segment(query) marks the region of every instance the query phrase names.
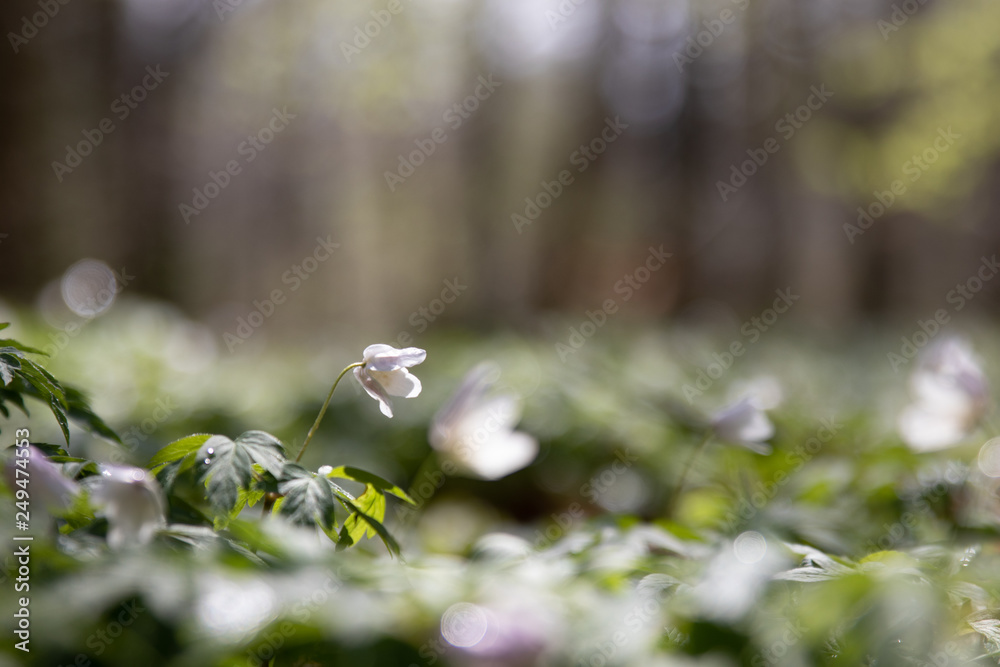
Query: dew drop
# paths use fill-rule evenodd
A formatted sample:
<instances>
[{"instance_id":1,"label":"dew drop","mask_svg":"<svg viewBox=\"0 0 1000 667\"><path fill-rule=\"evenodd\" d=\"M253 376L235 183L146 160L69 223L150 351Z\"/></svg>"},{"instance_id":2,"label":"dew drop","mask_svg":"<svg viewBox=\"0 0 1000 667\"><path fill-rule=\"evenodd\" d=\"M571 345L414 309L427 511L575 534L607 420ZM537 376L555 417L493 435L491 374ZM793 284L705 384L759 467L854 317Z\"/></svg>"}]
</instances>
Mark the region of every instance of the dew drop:
<instances>
[{"instance_id":1,"label":"dew drop","mask_svg":"<svg viewBox=\"0 0 1000 667\"><path fill-rule=\"evenodd\" d=\"M210 455L214 454L214 448L211 447L207 449L207 453Z\"/></svg>"},{"instance_id":2,"label":"dew drop","mask_svg":"<svg viewBox=\"0 0 1000 667\"><path fill-rule=\"evenodd\" d=\"M211 459L209 458L205 458L204 460L204 464L208 465L211 463Z\"/></svg>"}]
</instances>

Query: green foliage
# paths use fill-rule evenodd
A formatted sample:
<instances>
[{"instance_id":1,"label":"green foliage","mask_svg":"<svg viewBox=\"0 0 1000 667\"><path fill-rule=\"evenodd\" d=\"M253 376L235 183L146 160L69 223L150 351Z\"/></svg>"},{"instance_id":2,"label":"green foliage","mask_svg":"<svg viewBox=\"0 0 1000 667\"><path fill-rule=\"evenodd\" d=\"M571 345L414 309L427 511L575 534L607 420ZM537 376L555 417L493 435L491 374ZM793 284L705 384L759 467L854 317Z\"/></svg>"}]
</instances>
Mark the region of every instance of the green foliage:
<instances>
[{"instance_id":1,"label":"green foliage","mask_svg":"<svg viewBox=\"0 0 1000 667\"><path fill-rule=\"evenodd\" d=\"M3 382L3 387L0 391L0 412L6 419L10 417L9 403L25 414L29 414L22 397L27 396L39 399L51 410L68 444L70 439L68 419L72 418L92 432L107 439L120 443L120 439L114 431L91 410L84 394L76 388L62 384L43 367L25 355L45 355L41 351L23 344L13 339L0 339L0 378ZM10 323L0 323L0 330L7 328Z\"/></svg>"}]
</instances>

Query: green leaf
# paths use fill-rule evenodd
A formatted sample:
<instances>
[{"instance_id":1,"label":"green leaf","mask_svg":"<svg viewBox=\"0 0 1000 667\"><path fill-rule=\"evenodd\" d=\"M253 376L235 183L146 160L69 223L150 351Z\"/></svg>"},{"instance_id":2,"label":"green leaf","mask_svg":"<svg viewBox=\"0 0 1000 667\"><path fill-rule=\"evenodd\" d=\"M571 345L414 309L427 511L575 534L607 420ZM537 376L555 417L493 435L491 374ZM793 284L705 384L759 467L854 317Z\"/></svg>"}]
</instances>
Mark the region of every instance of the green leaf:
<instances>
[{"instance_id":1,"label":"green leaf","mask_svg":"<svg viewBox=\"0 0 1000 667\"><path fill-rule=\"evenodd\" d=\"M235 443L245 449L252 460L259 464L276 478L281 477L285 461L285 449L283 443L274 436L263 431L253 430L244 433L236 438Z\"/></svg>"},{"instance_id":2,"label":"green leaf","mask_svg":"<svg viewBox=\"0 0 1000 667\"><path fill-rule=\"evenodd\" d=\"M245 449L236 445L233 441L223 435L214 435L204 441L198 452L196 457L210 461L202 477L208 492L208 499L211 504L229 514L236 510L240 491L248 487L253 477L252 462L249 455Z\"/></svg>"},{"instance_id":3,"label":"green leaf","mask_svg":"<svg viewBox=\"0 0 1000 667\"><path fill-rule=\"evenodd\" d=\"M74 386L63 384L68 411L68 416L75 421L82 424L91 432L120 444L123 444L117 433L112 429L97 415L90 408L86 395Z\"/></svg>"},{"instance_id":4,"label":"green leaf","mask_svg":"<svg viewBox=\"0 0 1000 667\"><path fill-rule=\"evenodd\" d=\"M63 389L55 379L39 365L28 359L23 359L17 374L22 378L37 392L37 396L48 404L60 427L67 443L69 442L69 436L67 416L68 407Z\"/></svg>"},{"instance_id":5,"label":"green leaf","mask_svg":"<svg viewBox=\"0 0 1000 667\"><path fill-rule=\"evenodd\" d=\"M0 339L0 346L13 348L21 352L34 354L48 357L48 354L38 349L23 344L13 339Z\"/></svg>"},{"instance_id":6,"label":"green leaf","mask_svg":"<svg viewBox=\"0 0 1000 667\"><path fill-rule=\"evenodd\" d=\"M279 486L279 491L283 496L280 503L275 504L273 511L288 518L295 524L307 526L318 525L328 533L333 530L336 524L335 515L336 498L329 482L324 477L316 475L294 463L286 463Z\"/></svg>"},{"instance_id":7,"label":"green leaf","mask_svg":"<svg viewBox=\"0 0 1000 667\"><path fill-rule=\"evenodd\" d=\"M157 452L152 458L149 463L149 467L156 472L156 468L161 467L168 463L182 458L193 452L196 452L208 439L212 437L212 434L192 434L168 444Z\"/></svg>"},{"instance_id":8,"label":"green leaf","mask_svg":"<svg viewBox=\"0 0 1000 667\"><path fill-rule=\"evenodd\" d=\"M408 494L399 487L384 479L372 473L356 468L348 466L340 466L325 475L332 478L348 479L359 482L374 488L383 493L389 493L413 505L418 505Z\"/></svg>"},{"instance_id":9,"label":"green leaf","mask_svg":"<svg viewBox=\"0 0 1000 667\"><path fill-rule=\"evenodd\" d=\"M340 536L337 544L339 549L349 548L358 542L357 531L353 532L347 523L353 518L357 521L364 521L382 540L391 555L399 555L400 547L396 541L381 522L361 512L358 506L344 499L339 499L352 513L340 531Z\"/></svg>"},{"instance_id":10,"label":"green leaf","mask_svg":"<svg viewBox=\"0 0 1000 667\"><path fill-rule=\"evenodd\" d=\"M21 364L17 357L11 354L0 353L0 377L3 381L4 386L8 385L14 380L16 371L20 370Z\"/></svg>"},{"instance_id":11,"label":"green leaf","mask_svg":"<svg viewBox=\"0 0 1000 667\"><path fill-rule=\"evenodd\" d=\"M208 461L207 468L203 476L207 489L210 503L232 517L239 512L253 495L251 484L261 475L253 469L255 464L278 478L282 476L285 465L283 445L276 437L261 431L247 431L234 441L224 436L215 435L205 439L198 450L197 458Z\"/></svg>"}]
</instances>

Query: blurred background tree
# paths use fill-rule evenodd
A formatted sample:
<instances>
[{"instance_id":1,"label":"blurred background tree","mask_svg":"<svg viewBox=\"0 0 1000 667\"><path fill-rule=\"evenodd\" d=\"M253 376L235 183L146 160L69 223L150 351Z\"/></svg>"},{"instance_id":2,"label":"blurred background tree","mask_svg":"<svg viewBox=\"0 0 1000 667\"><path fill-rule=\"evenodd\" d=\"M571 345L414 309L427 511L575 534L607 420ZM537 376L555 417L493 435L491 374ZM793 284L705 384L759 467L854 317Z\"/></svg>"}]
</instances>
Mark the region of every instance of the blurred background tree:
<instances>
[{"instance_id":1,"label":"blurred background tree","mask_svg":"<svg viewBox=\"0 0 1000 667\"><path fill-rule=\"evenodd\" d=\"M313 253L319 237L340 244L267 327L270 333L415 330L409 318L456 278L469 289L443 317L470 326L510 326L561 335L543 315L597 307L620 278L643 263L648 247L663 245L674 259L627 303L625 320L752 315L771 302L775 289L790 287L804 297L795 315L815 326L835 327L887 316L926 316L997 247L1000 74L1000 7L991 2L780 0L561 0L308 1L289 3L244 0L114 0L57 4L50 18L37 0L8 0L1 9L9 50L0 60L5 93L0 100L0 211L0 277L12 302L45 306L46 290L72 262L89 255L136 276L128 290L165 299L222 332L276 289L291 292L285 273ZM512 220L566 169L574 180L532 223L518 230ZM440 127L444 139L411 175L391 188L386 178ZM574 152L599 137L609 118L628 126L595 160L574 161ZM182 213L232 159L241 167L196 216ZM283 110L295 117L249 161L245 143ZM891 191L895 179L905 187L861 235L844 229ZM72 172L56 173L87 132L102 139ZM120 101L155 68L168 74L132 106ZM999 292L990 285L969 310L995 307ZM468 103L481 78L499 83L486 98ZM753 174L723 200L720 183L737 183L734 170ZM820 88L832 94L812 109L801 106ZM765 164L746 165L772 139ZM947 148L934 147L940 131L954 138ZM92 134L107 117L114 131Z\"/></svg>"}]
</instances>

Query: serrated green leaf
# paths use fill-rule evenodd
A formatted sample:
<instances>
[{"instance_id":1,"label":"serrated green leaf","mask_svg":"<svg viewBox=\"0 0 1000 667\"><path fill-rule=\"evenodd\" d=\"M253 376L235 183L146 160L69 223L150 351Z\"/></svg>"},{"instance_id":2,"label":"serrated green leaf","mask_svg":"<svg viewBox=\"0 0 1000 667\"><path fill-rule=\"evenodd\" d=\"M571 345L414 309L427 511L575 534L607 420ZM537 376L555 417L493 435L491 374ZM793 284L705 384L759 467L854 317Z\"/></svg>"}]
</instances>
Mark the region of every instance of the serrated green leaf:
<instances>
[{"instance_id":1,"label":"serrated green leaf","mask_svg":"<svg viewBox=\"0 0 1000 667\"><path fill-rule=\"evenodd\" d=\"M167 445L158 451L149 462L149 467L155 471L156 468L161 467L168 463L182 458L193 452L196 452L213 434L193 434L179 439Z\"/></svg>"},{"instance_id":2,"label":"serrated green leaf","mask_svg":"<svg viewBox=\"0 0 1000 667\"><path fill-rule=\"evenodd\" d=\"M210 460L202 477L208 492L208 499L211 504L228 515L237 510L240 488L248 488L253 476L252 463L247 451L225 436L213 435L204 442L198 451L197 458Z\"/></svg>"},{"instance_id":3,"label":"serrated green leaf","mask_svg":"<svg viewBox=\"0 0 1000 667\"><path fill-rule=\"evenodd\" d=\"M328 532L335 528L335 507L336 499L329 483L324 477L315 475L294 463L287 463L284 468L278 489L283 496L280 503L276 503L273 511L288 518L295 524L309 526L318 525Z\"/></svg>"},{"instance_id":4,"label":"serrated green leaf","mask_svg":"<svg viewBox=\"0 0 1000 667\"><path fill-rule=\"evenodd\" d=\"M383 493L390 493L413 505L417 504L404 490L379 476L363 470L349 466L340 466L325 475L328 477L333 478L349 479L373 487Z\"/></svg>"},{"instance_id":5,"label":"serrated green leaf","mask_svg":"<svg viewBox=\"0 0 1000 667\"><path fill-rule=\"evenodd\" d=\"M245 449L252 460L262 466L276 478L280 478L285 462L285 449L283 443L274 436L263 431L253 430L244 433L236 438L235 443Z\"/></svg>"}]
</instances>

